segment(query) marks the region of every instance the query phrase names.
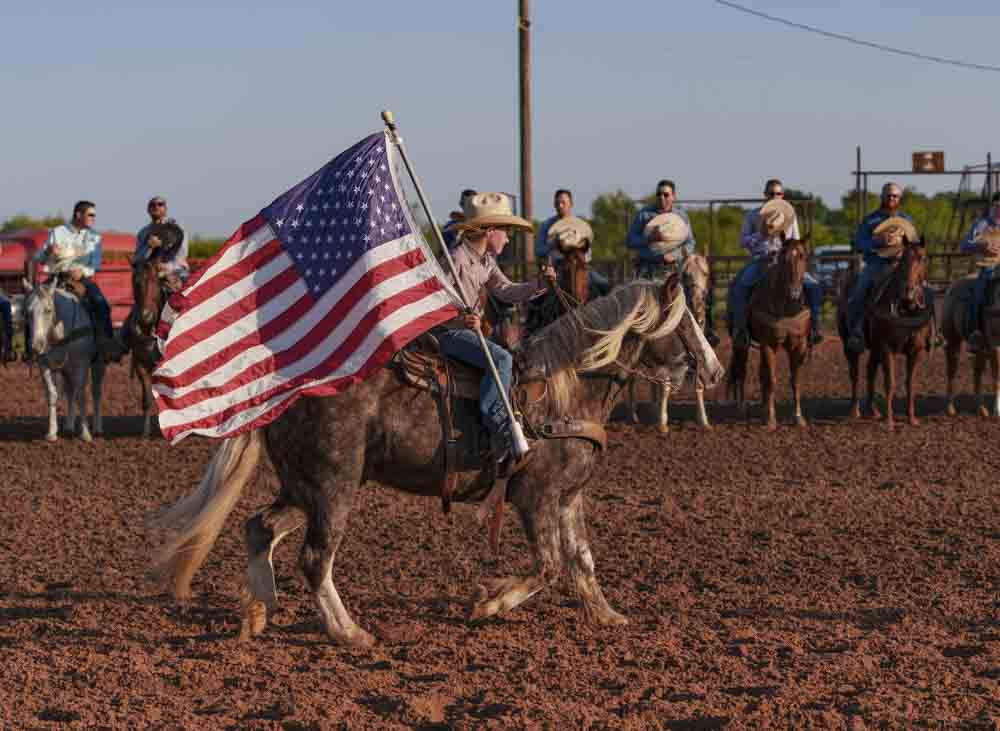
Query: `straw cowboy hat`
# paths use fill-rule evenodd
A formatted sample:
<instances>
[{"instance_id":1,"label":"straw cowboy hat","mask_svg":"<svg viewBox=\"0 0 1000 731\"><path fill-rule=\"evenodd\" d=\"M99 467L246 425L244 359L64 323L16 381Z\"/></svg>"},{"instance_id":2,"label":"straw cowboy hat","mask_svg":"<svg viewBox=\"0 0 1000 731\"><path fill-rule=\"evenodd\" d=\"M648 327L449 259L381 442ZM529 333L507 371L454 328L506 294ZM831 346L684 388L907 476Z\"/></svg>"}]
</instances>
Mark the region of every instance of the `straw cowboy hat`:
<instances>
[{"instance_id":1,"label":"straw cowboy hat","mask_svg":"<svg viewBox=\"0 0 1000 731\"><path fill-rule=\"evenodd\" d=\"M574 216L568 216L555 221L549 228L547 234L547 241L551 244L555 244L559 249L564 250L580 249L588 247L593 242L593 232L591 226L584 220Z\"/></svg>"},{"instance_id":2,"label":"straw cowboy hat","mask_svg":"<svg viewBox=\"0 0 1000 731\"><path fill-rule=\"evenodd\" d=\"M889 258L897 255L902 247L904 239L911 243L917 242L920 238L919 234L912 222L900 216L890 216L876 227L872 234L873 238L883 238L888 245L876 250L878 254L884 258Z\"/></svg>"},{"instance_id":3,"label":"straw cowboy hat","mask_svg":"<svg viewBox=\"0 0 1000 731\"><path fill-rule=\"evenodd\" d=\"M57 274L68 271L75 266L74 261L79 254L75 247L69 246L56 245L50 248L47 255L47 262L48 270L53 274Z\"/></svg>"},{"instance_id":4,"label":"straw cowboy hat","mask_svg":"<svg viewBox=\"0 0 1000 731\"><path fill-rule=\"evenodd\" d=\"M783 199L772 198L760 208L757 221L758 232L770 236L786 231L796 219L796 215L793 206Z\"/></svg>"},{"instance_id":5,"label":"straw cowboy hat","mask_svg":"<svg viewBox=\"0 0 1000 731\"><path fill-rule=\"evenodd\" d=\"M990 227L979 236L976 241L984 243L994 250L1000 252L1000 229ZM983 267L993 267L1000 264L1000 254L990 255L981 253L976 255L976 266Z\"/></svg>"},{"instance_id":6,"label":"straw cowboy hat","mask_svg":"<svg viewBox=\"0 0 1000 731\"><path fill-rule=\"evenodd\" d=\"M659 230L662 240L650 243L649 248L656 253L667 255L680 247L690 236L690 226L679 214L672 212L660 214L651 219L644 227L644 233L647 237L654 231Z\"/></svg>"},{"instance_id":7,"label":"straw cowboy hat","mask_svg":"<svg viewBox=\"0 0 1000 731\"><path fill-rule=\"evenodd\" d=\"M464 220L455 224L456 229L463 231L483 230L494 227L506 227L523 229L529 231L533 230L532 224L526 220L513 214L510 198L506 194L492 192L490 193L479 193L468 198L463 206Z\"/></svg>"}]
</instances>

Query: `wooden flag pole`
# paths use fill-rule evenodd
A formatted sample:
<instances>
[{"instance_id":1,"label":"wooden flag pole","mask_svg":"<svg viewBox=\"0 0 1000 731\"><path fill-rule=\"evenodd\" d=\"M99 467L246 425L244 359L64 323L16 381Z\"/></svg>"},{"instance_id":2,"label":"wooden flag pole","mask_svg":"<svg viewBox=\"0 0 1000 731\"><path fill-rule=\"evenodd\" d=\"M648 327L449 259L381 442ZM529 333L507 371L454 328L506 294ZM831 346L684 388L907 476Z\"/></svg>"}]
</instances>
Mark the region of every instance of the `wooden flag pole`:
<instances>
[{"instance_id":1,"label":"wooden flag pole","mask_svg":"<svg viewBox=\"0 0 1000 731\"><path fill-rule=\"evenodd\" d=\"M381 115L392 141L396 146L416 191L420 203L431 225L438 243L444 253L449 268L458 285L459 279L452 257L444 241L439 227L431 211L421 185L410 162L391 111L384 110ZM511 402L497 370L489 348L481 329L475 329L479 342L488 365L488 369L496 384L510 421L515 457L519 458L528 453L530 449L520 424L515 417ZM466 294L460 285L456 287L467 312L475 311L470 303L466 301Z\"/></svg>"}]
</instances>

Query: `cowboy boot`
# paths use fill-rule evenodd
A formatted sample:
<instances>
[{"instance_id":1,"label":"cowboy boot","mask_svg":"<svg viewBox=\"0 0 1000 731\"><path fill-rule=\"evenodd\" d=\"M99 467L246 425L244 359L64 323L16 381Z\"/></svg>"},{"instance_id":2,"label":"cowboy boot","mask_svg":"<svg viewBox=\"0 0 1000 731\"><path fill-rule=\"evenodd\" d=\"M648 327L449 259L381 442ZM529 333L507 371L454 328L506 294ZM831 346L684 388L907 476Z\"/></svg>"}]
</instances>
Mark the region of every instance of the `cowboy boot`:
<instances>
[{"instance_id":1,"label":"cowboy boot","mask_svg":"<svg viewBox=\"0 0 1000 731\"><path fill-rule=\"evenodd\" d=\"M822 333L820 322L812 321L810 332L808 338L808 342L810 346L815 346L819 344L823 341L824 337Z\"/></svg>"}]
</instances>

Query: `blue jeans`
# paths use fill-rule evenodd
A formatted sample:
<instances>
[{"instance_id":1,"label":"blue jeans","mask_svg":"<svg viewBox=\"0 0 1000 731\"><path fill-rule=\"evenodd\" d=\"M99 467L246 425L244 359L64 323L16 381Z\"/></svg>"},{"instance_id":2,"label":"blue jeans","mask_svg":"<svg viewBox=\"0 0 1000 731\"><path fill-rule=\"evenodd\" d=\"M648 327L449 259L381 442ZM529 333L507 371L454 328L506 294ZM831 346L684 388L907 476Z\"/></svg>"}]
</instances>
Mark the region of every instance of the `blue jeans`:
<instances>
[{"instance_id":1,"label":"blue jeans","mask_svg":"<svg viewBox=\"0 0 1000 731\"><path fill-rule=\"evenodd\" d=\"M481 379L479 401L480 411L483 421L491 435L504 434L509 428L509 420L494 378L488 371L486 358L481 348L478 336L474 331L467 329L460 330L446 330L437 335L441 349L446 355L486 371ZM511 354L501 346L488 340L487 344L505 390L509 394L512 381L513 360Z\"/></svg>"},{"instance_id":2,"label":"blue jeans","mask_svg":"<svg viewBox=\"0 0 1000 731\"><path fill-rule=\"evenodd\" d=\"M0 319L5 337L5 343L7 347L13 348L13 315L12 306L9 300L0 295Z\"/></svg>"},{"instance_id":3,"label":"blue jeans","mask_svg":"<svg viewBox=\"0 0 1000 731\"><path fill-rule=\"evenodd\" d=\"M985 301L987 289L990 283L996 276L997 272L995 267L984 267L979 269L979 274L974 285L972 300L969 305L968 312L967 328L970 333L980 329L980 324L979 319L980 311Z\"/></svg>"},{"instance_id":4,"label":"blue jeans","mask_svg":"<svg viewBox=\"0 0 1000 731\"><path fill-rule=\"evenodd\" d=\"M101 291L92 278L83 278L82 281L86 291L86 296L93 311L96 322L95 324L104 334L108 338L113 338L113 329L111 317L111 309L109 304Z\"/></svg>"},{"instance_id":5,"label":"blue jeans","mask_svg":"<svg viewBox=\"0 0 1000 731\"><path fill-rule=\"evenodd\" d=\"M859 330L863 320L866 299L869 291L875 281L890 265L889 261L877 258L866 262L857 279L848 301L848 332L852 334Z\"/></svg>"}]
</instances>

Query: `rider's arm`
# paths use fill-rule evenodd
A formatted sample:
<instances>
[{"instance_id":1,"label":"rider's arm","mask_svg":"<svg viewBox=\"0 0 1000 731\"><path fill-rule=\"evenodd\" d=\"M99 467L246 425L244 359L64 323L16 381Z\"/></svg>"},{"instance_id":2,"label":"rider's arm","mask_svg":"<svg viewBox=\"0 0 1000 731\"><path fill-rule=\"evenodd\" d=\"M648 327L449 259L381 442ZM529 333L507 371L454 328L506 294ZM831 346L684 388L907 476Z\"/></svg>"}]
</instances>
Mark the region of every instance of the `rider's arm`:
<instances>
[{"instance_id":1,"label":"rider's arm","mask_svg":"<svg viewBox=\"0 0 1000 731\"><path fill-rule=\"evenodd\" d=\"M529 300L545 290L534 283L514 283L509 280L493 259L490 266L486 287L489 293L507 304L515 304Z\"/></svg>"},{"instance_id":2,"label":"rider's arm","mask_svg":"<svg viewBox=\"0 0 1000 731\"><path fill-rule=\"evenodd\" d=\"M693 228L691 225L689 217L686 211L682 209L678 209L676 212L684 219L688 226L689 234L688 238L683 245L684 252L686 256L690 256L694 254L696 249L696 241L694 235Z\"/></svg>"},{"instance_id":3,"label":"rider's arm","mask_svg":"<svg viewBox=\"0 0 1000 731\"><path fill-rule=\"evenodd\" d=\"M541 224L537 233L535 243L535 257L539 260L549 255L550 251L550 247L547 240L548 233L551 223L551 219Z\"/></svg>"},{"instance_id":4,"label":"rider's arm","mask_svg":"<svg viewBox=\"0 0 1000 731\"><path fill-rule=\"evenodd\" d=\"M741 231L741 244L753 258L763 256L768 253L768 239L764 234L756 232L756 210L749 212L745 215Z\"/></svg>"},{"instance_id":5,"label":"rider's arm","mask_svg":"<svg viewBox=\"0 0 1000 731\"><path fill-rule=\"evenodd\" d=\"M648 252L648 246L644 232L644 228L646 221L640 210L635 217L627 235L626 242L627 248L638 250L642 254Z\"/></svg>"},{"instance_id":6,"label":"rider's arm","mask_svg":"<svg viewBox=\"0 0 1000 731\"><path fill-rule=\"evenodd\" d=\"M863 254L867 254L879 247L879 243L873 239L872 234L878 223L866 218L858 226L855 237L855 247L858 252Z\"/></svg>"}]
</instances>

